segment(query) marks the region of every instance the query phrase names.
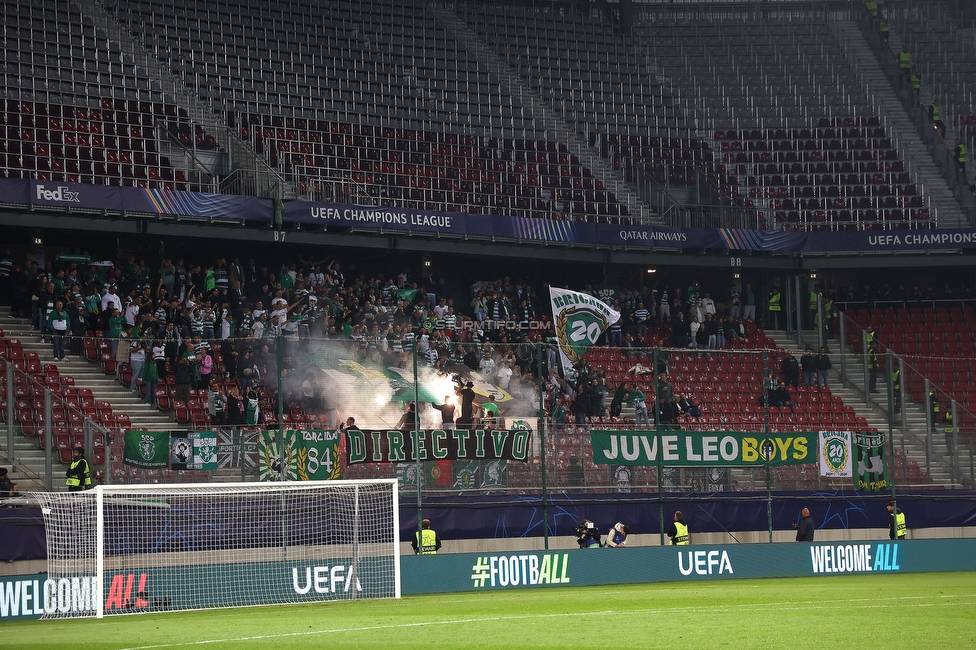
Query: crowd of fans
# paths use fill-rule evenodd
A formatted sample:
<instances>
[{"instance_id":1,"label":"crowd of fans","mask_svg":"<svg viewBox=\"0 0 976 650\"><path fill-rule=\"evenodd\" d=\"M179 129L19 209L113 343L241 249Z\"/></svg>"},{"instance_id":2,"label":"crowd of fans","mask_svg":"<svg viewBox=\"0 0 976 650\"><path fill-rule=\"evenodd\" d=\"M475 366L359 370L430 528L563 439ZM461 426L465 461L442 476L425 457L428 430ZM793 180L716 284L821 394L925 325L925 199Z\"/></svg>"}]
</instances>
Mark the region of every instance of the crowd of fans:
<instances>
[{"instance_id":1,"label":"crowd of fans","mask_svg":"<svg viewBox=\"0 0 976 650\"><path fill-rule=\"evenodd\" d=\"M600 342L620 349L639 369L631 382L611 382L603 369L581 365L567 377L560 372L556 346L546 346L539 360L537 343L554 341L548 295L517 279L479 280L471 284L467 296L449 288L444 277L348 273L336 260L317 262L303 259L274 265L219 257L203 264L167 259L154 269L132 255L121 264L91 263L82 255L39 266L31 256L17 264L8 249L0 261L0 301L10 305L13 315L29 318L40 336L53 341L55 358L63 358L69 349L80 355L84 338L93 331L109 342L116 362L130 371L129 388L136 391L144 383L146 402L153 402L155 390L167 375L175 377L175 400L188 401L191 390L210 389L210 414L216 424L254 424L261 418L259 404L275 409L280 398L311 413L327 414L338 422L340 408L312 367L328 368L340 353L373 368L398 367L412 372L414 349L424 365L451 376L463 367L480 373L514 398L507 415L531 415L537 407L541 375L548 410L557 429L568 420L620 415L623 406L632 406L639 424L648 423L647 396L638 389L639 375L666 372L666 367L650 368L650 346L669 346L707 351L726 348L732 339L749 337L759 303L768 306L773 299L760 300L750 284L734 285L720 295L694 281L687 286L624 287L609 295L588 285L582 290L605 299L622 315ZM831 301L864 302L960 298L960 292L947 285L941 290L884 286L831 288ZM701 412L690 396L675 396L662 376L667 400L654 406L659 423L671 423L684 414ZM283 395L277 395L280 371Z\"/></svg>"}]
</instances>

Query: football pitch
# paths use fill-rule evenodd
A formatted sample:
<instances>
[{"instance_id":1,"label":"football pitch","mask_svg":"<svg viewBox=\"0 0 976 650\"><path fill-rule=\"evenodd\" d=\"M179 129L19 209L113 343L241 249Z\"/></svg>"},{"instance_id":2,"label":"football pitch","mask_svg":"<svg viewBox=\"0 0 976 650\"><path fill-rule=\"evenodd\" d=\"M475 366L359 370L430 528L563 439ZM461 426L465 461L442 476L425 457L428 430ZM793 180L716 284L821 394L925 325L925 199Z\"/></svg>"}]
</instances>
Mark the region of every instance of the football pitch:
<instances>
[{"instance_id":1,"label":"football pitch","mask_svg":"<svg viewBox=\"0 0 976 650\"><path fill-rule=\"evenodd\" d=\"M976 572L961 572L670 583L497 591L405 597L401 601L381 600L109 617L101 620L8 622L0 630L0 648L102 648L143 650L169 648L508 648L847 648L976 648Z\"/></svg>"}]
</instances>

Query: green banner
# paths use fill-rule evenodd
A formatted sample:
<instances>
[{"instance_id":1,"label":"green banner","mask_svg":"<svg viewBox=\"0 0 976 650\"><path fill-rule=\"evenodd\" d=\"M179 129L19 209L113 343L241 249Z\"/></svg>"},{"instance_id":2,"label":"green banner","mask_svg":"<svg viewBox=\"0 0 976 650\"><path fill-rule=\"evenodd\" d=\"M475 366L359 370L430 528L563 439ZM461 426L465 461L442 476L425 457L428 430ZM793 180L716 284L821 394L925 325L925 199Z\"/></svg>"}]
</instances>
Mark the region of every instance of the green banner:
<instances>
[{"instance_id":1,"label":"green banner","mask_svg":"<svg viewBox=\"0 0 976 650\"><path fill-rule=\"evenodd\" d=\"M817 462L817 432L798 432L759 434L728 431L696 432L671 430L653 431L632 431L592 430L591 437L594 464L642 466L738 466L812 464Z\"/></svg>"},{"instance_id":2,"label":"green banner","mask_svg":"<svg viewBox=\"0 0 976 650\"><path fill-rule=\"evenodd\" d=\"M278 430L262 431L259 448L260 481L296 480L306 481L317 480L332 480L340 478L340 450L341 432L317 429L306 429L302 430L286 430L283 437L284 443L284 466L278 438Z\"/></svg>"},{"instance_id":3,"label":"green banner","mask_svg":"<svg viewBox=\"0 0 976 650\"><path fill-rule=\"evenodd\" d=\"M483 553L443 553L427 556L406 556L401 558L403 595L434 593L534 588L565 588L577 586L785 577L858 575L866 578L878 574L962 571L976 570L976 539L934 539L906 541L845 540L817 543L708 545L629 547L624 551L573 550L569 551L526 551Z\"/></svg>"},{"instance_id":4,"label":"green banner","mask_svg":"<svg viewBox=\"0 0 976 650\"><path fill-rule=\"evenodd\" d=\"M170 431L154 431L128 430L125 434L125 440L123 457L125 465L146 469L164 469L169 467Z\"/></svg>"},{"instance_id":5,"label":"green banner","mask_svg":"<svg viewBox=\"0 0 976 650\"><path fill-rule=\"evenodd\" d=\"M854 446L857 464L857 489L864 491L884 491L888 489L886 466L886 449L887 435L882 432L854 432Z\"/></svg>"},{"instance_id":6,"label":"green banner","mask_svg":"<svg viewBox=\"0 0 976 650\"><path fill-rule=\"evenodd\" d=\"M171 470L194 470L213 471L217 469L217 435L215 431L172 431L170 439Z\"/></svg>"}]
</instances>

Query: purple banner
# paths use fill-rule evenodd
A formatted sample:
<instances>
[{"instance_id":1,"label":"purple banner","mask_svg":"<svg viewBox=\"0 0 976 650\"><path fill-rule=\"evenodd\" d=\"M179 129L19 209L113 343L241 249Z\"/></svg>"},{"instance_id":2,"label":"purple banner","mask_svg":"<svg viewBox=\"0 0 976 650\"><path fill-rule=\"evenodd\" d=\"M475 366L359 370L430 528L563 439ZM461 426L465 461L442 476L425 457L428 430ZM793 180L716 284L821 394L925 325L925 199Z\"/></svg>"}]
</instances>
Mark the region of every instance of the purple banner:
<instances>
[{"instance_id":1,"label":"purple banner","mask_svg":"<svg viewBox=\"0 0 976 650\"><path fill-rule=\"evenodd\" d=\"M25 204L37 208L65 208L94 209L112 212L133 212L170 215L270 221L275 213L272 200L252 197L117 186L82 184L57 181L43 181L23 179L0 179L0 203Z\"/></svg>"},{"instance_id":2,"label":"purple banner","mask_svg":"<svg viewBox=\"0 0 976 650\"><path fill-rule=\"evenodd\" d=\"M444 212L440 211L289 200L284 202L283 222L414 233L491 238L510 241L566 243L613 246L639 250L686 249L787 253L802 252L934 251L976 249L976 229L943 229L805 233L735 229L713 229L597 224L534 218ZM0 203L58 208L78 208L269 222L274 218L275 208L273 200L242 196L16 179L0 179Z\"/></svg>"}]
</instances>

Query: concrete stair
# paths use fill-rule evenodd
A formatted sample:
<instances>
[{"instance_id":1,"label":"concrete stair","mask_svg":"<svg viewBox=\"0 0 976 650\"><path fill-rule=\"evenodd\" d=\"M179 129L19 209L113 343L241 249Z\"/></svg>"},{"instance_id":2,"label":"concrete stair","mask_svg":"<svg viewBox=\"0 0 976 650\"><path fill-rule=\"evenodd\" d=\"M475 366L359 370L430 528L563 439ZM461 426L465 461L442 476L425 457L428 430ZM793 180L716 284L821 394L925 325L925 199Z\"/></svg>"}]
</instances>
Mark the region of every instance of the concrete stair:
<instances>
[{"instance_id":1,"label":"concrete stair","mask_svg":"<svg viewBox=\"0 0 976 650\"><path fill-rule=\"evenodd\" d=\"M927 462L926 451L929 436L924 404L920 405L908 399L904 405L904 424L897 418L895 422L894 433L895 447L903 452L906 458L917 462L923 471L927 469L933 486L949 488L963 488L960 472L953 479L944 437L940 432L931 436L931 451ZM881 431L888 431L888 416L883 381L879 378L878 393L873 394L870 405L865 399L863 370L849 346L845 346L844 353L848 360L845 366L846 380L842 381L840 372L841 343L832 338L828 343L832 364L831 377L829 383L831 394L840 396L846 405L853 407L857 415L865 418L870 426ZM767 330L766 335L774 340L780 348L792 350L797 357L802 353L802 347L796 345L795 339L782 331ZM810 332L810 341L814 340L814 333Z\"/></svg>"},{"instance_id":2,"label":"concrete stair","mask_svg":"<svg viewBox=\"0 0 976 650\"><path fill-rule=\"evenodd\" d=\"M836 20L832 26L840 41L845 44L843 50L851 67L889 132L891 139L921 195L930 199L939 228L963 228L969 226L966 214L918 132L916 124L912 121L856 23L852 21Z\"/></svg>"},{"instance_id":3,"label":"concrete stair","mask_svg":"<svg viewBox=\"0 0 976 650\"><path fill-rule=\"evenodd\" d=\"M171 429L176 426L172 411L160 411L156 407L144 403L136 393L130 391L113 375L106 375L100 363L90 362L82 356L69 353L66 359L59 361L53 360L53 349L51 343L43 343L37 331L31 329L29 320L13 318L4 314L0 318L0 326L6 339L15 339L21 342L24 350L37 353L42 364L53 364L57 366L60 374L73 376L77 388L90 388L95 400L105 400L112 404L113 414L128 414L134 429ZM39 448L37 440L21 435L18 426L15 438L15 463L12 468L12 479L23 491L27 482L34 489L43 489L45 473L45 451ZM56 457L54 463L54 487L58 489L63 473L59 461ZM6 447L4 434L3 443Z\"/></svg>"}]
</instances>

